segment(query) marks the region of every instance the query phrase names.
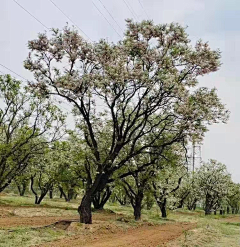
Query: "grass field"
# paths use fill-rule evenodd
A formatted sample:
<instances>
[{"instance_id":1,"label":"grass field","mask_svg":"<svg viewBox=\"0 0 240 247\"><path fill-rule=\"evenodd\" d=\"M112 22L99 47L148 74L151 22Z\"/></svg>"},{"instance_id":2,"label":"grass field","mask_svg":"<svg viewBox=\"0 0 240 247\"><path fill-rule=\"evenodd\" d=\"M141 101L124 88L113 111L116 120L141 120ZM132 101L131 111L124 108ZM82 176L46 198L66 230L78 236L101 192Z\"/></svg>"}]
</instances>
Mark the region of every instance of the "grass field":
<instances>
[{"instance_id":1,"label":"grass field","mask_svg":"<svg viewBox=\"0 0 240 247\"><path fill-rule=\"evenodd\" d=\"M85 225L78 223L79 216L77 212L77 208L79 204L78 200L68 203L65 202L61 199L45 199L41 206L34 205L34 197L21 197L14 195L5 194L0 196L0 246L16 246L20 247L35 246L127 246L131 243L131 247L146 246L199 246L218 247L240 246L240 218L238 215L212 216L205 217L203 211L199 209L193 212L185 210L168 211L168 219L162 219L159 215L159 210L156 206L149 210L143 210L142 220L138 222L134 222L132 208L128 206L120 206L117 204L107 204L104 211L98 212L93 212L93 225Z\"/></svg>"}]
</instances>

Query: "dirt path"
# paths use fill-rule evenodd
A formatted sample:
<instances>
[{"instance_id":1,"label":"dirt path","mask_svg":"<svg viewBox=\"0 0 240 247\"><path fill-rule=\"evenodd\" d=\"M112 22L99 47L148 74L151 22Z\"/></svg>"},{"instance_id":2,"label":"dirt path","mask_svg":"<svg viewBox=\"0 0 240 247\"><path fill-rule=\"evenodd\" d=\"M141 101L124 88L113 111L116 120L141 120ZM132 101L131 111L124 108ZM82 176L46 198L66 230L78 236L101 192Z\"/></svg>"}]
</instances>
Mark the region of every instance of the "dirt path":
<instances>
[{"instance_id":1,"label":"dirt path","mask_svg":"<svg viewBox=\"0 0 240 247\"><path fill-rule=\"evenodd\" d=\"M25 226L29 226L36 227L45 226L56 222L62 220L74 220L77 218L75 217L40 217L42 216L36 217L17 217L13 216L13 217L4 218L0 218L0 228L9 228Z\"/></svg>"},{"instance_id":2,"label":"dirt path","mask_svg":"<svg viewBox=\"0 0 240 247\"><path fill-rule=\"evenodd\" d=\"M104 234L94 234L86 236L77 236L66 238L50 243L42 245L40 246L51 247L68 247L72 246L97 247L123 247L128 246L135 247L150 246L148 247L164 246L164 244L180 236L185 231L193 228L197 225L194 224L182 223L176 223L172 224L169 224L157 226L144 226L134 229L130 229L125 232L121 231L116 233L111 233L111 232Z\"/></svg>"}]
</instances>

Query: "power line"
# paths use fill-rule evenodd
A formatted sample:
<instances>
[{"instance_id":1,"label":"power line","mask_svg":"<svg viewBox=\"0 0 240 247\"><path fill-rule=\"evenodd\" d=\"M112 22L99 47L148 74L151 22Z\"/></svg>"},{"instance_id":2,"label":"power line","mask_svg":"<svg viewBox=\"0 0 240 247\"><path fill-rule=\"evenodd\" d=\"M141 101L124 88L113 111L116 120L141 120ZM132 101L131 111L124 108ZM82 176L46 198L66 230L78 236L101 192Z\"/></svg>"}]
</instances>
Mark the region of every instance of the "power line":
<instances>
[{"instance_id":1,"label":"power line","mask_svg":"<svg viewBox=\"0 0 240 247\"><path fill-rule=\"evenodd\" d=\"M52 0L48 0L64 15L69 21L71 21L74 25L75 26L90 40L91 41L92 41L90 37L77 25L76 25L72 19L66 14L65 13L61 8L60 10L60 7L55 4Z\"/></svg>"},{"instance_id":2,"label":"power line","mask_svg":"<svg viewBox=\"0 0 240 247\"><path fill-rule=\"evenodd\" d=\"M22 76L12 70L5 66L1 64L0 65L1 66L6 69L13 73L24 80L28 82L28 80ZM67 109L61 105L55 102L56 106L57 104L58 106L63 108L68 111L68 109ZM7 73L5 73L1 71L0 72L5 75ZM68 105L72 107L69 103ZM56 102L56 99L52 99L55 100Z\"/></svg>"},{"instance_id":3,"label":"power line","mask_svg":"<svg viewBox=\"0 0 240 247\"><path fill-rule=\"evenodd\" d=\"M121 36L111 23L109 21L103 14L93 1L92 2L95 7L104 18L113 29L118 35L121 39L122 37Z\"/></svg>"},{"instance_id":4,"label":"power line","mask_svg":"<svg viewBox=\"0 0 240 247\"><path fill-rule=\"evenodd\" d=\"M131 10L130 4L127 3L126 0L123 0L123 1L129 10L132 14L135 20L138 20L137 16L132 9Z\"/></svg>"},{"instance_id":5,"label":"power line","mask_svg":"<svg viewBox=\"0 0 240 247\"><path fill-rule=\"evenodd\" d=\"M150 19L142 3L141 4L141 0L138 0L138 1L141 6L141 7L146 15L148 19Z\"/></svg>"},{"instance_id":6,"label":"power line","mask_svg":"<svg viewBox=\"0 0 240 247\"><path fill-rule=\"evenodd\" d=\"M101 0L98 0L103 6L113 20L121 30L123 33L123 30L116 20L110 12L105 6L102 2Z\"/></svg>"},{"instance_id":7,"label":"power line","mask_svg":"<svg viewBox=\"0 0 240 247\"><path fill-rule=\"evenodd\" d=\"M1 64L0 65L1 66L6 69L13 73L19 77L26 81L28 81L28 80L17 73L5 66ZM5 73L4 72L4 74L5 74Z\"/></svg>"},{"instance_id":8,"label":"power line","mask_svg":"<svg viewBox=\"0 0 240 247\"><path fill-rule=\"evenodd\" d=\"M14 2L26 12L37 21L45 28L49 30L51 30L45 25L38 19L32 14L21 5L15 0L13 0Z\"/></svg>"}]
</instances>

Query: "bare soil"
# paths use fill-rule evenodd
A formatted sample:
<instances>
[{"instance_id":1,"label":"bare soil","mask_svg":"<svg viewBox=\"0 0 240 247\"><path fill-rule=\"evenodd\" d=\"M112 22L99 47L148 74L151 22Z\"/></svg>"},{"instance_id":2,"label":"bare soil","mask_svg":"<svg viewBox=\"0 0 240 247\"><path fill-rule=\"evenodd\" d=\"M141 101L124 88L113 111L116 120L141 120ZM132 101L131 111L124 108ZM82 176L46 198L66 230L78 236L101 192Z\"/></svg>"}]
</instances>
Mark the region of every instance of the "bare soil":
<instances>
[{"instance_id":1,"label":"bare soil","mask_svg":"<svg viewBox=\"0 0 240 247\"><path fill-rule=\"evenodd\" d=\"M144 225L137 228L125 230L111 231L111 226L109 231L105 233L101 233L101 231L97 231L92 234L82 235L78 235L73 237L69 237L50 243L42 245L40 246L49 247L66 247L70 246L101 247L113 247L128 246L135 247L150 246L148 247L164 246L167 242L177 238L185 231L192 229L197 226L195 224L183 223L173 223L167 224L154 226Z\"/></svg>"}]
</instances>

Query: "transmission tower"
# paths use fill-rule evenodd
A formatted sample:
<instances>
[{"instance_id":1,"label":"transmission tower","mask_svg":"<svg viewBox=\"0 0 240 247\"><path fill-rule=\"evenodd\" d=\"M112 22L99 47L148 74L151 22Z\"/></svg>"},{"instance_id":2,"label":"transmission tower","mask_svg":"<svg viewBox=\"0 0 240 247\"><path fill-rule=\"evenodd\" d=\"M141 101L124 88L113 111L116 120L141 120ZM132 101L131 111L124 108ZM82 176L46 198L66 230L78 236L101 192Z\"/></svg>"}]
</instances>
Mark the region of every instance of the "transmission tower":
<instances>
[{"instance_id":1,"label":"transmission tower","mask_svg":"<svg viewBox=\"0 0 240 247\"><path fill-rule=\"evenodd\" d=\"M192 143L192 146L188 148L188 171L192 171L193 173L198 167L199 169L202 163L201 149L201 145L197 143Z\"/></svg>"}]
</instances>

